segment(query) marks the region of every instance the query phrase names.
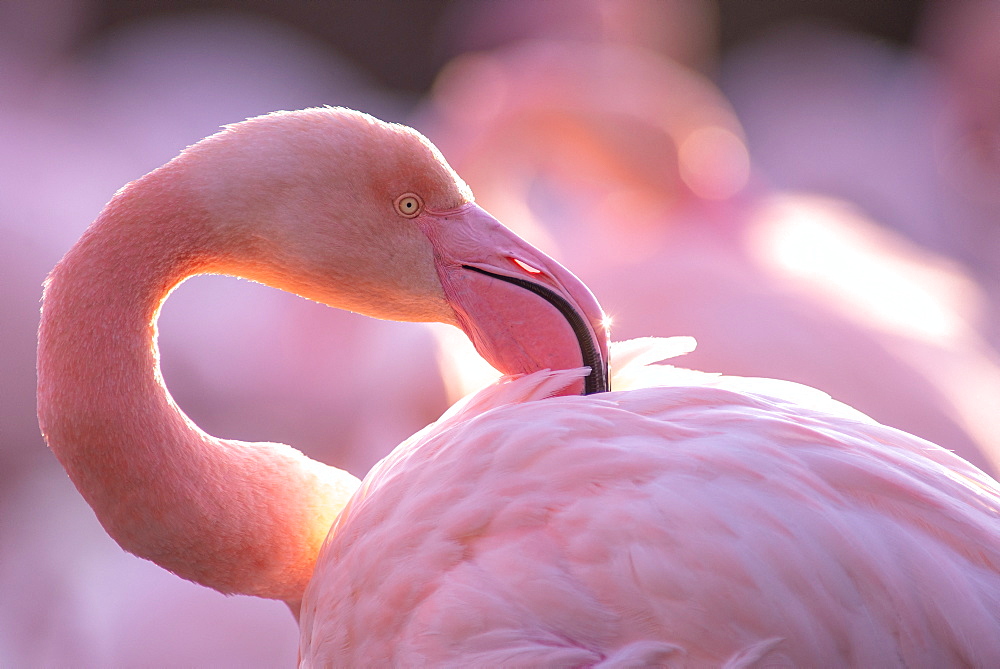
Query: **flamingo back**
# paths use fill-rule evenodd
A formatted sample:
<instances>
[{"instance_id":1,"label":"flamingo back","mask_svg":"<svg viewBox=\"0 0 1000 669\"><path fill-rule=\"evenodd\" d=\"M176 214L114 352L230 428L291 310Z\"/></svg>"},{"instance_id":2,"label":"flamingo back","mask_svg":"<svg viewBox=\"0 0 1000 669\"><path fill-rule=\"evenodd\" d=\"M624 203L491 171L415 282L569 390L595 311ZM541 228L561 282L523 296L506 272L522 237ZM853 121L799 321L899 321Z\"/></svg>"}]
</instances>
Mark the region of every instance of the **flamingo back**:
<instances>
[{"instance_id":1,"label":"flamingo back","mask_svg":"<svg viewBox=\"0 0 1000 669\"><path fill-rule=\"evenodd\" d=\"M594 396L538 398L575 379L572 372L542 372L491 387L400 447L373 471L328 538L303 605L303 664L655 664L694 666L773 664L879 666L992 666L1000 661L1000 487L989 477L942 448L880 424L796 384L708 375L659 366L652 375L671 385L650 385Z\"/></svg>"}]
</instances>

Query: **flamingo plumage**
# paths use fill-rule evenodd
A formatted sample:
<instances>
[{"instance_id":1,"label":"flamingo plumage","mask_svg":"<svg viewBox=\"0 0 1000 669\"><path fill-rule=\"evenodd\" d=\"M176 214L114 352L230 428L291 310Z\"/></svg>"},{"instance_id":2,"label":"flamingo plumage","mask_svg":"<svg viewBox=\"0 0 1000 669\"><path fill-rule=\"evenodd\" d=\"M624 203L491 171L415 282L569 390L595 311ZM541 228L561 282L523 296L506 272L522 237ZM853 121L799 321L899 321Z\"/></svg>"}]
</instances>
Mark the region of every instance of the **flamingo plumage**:
<instances>
[{"instance_id":1,"label":"flamingo plumage","mask_svg":"<svg viewBox=\"0 0 1000 669\"><path fill-rule=\"evenodd\" d=\"M611 351L619 390L604 394L543 399L582 371L542 372L489 387L401 446L371 472L332 530L303 604L303 652L345 664L480 666L992 666L1000 656L1000 487L984 473L940 447L877 423L814 389L789 382L714 375L643 363L689 350L683 338L621 342Z\"/></svg>"},{"instance_id":2,"label":"flamingo plumage","mask_svg":"<svg viewBox=\"0 0 1000 669\"><path fill-rule=\"evenodd\" d=\"M270 115L231 126L121 191L48 279L39 338L39 418L46 440L108 531L124 548L211 588L285 600L301 622L300 660L304 666L399 664L749 665L761 661L791 664L992 665L1000 658L1000 488L995 481L942 448L880 425L814 391L790 384L729 378L646 365L690 348L684 341L637 341L615 349L618 385L632 388L598 394L609 353L601 310L582 282L490 218L430 144L414 132L349 111L327 109ZM154 323L162 301L179 281L196 272L238 274L335 306L386 318L458 324L508 378L465 401L396 449L361 482L346 472L309 460L288 446L219 440L197 429L173 403L158 373Z\"/></svg>"}]
</instances>

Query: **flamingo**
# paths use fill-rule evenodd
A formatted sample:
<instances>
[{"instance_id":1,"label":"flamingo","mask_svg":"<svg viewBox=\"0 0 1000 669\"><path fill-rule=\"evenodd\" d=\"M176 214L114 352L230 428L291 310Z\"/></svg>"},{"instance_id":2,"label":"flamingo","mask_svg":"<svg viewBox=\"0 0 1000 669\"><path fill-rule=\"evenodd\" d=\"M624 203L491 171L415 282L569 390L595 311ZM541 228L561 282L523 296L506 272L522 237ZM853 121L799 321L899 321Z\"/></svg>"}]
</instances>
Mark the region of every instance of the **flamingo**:
<instances>
[{"instance_id":1,"label":"flamingo","mask_svg":"<svg viewBox=\"0 0 1000 669\"><path fill-rule=\"evenodd\" d=\"M786 382L723 377L652 364L692 349L689 339L635 340L610 348L602 309L580 280L486 215L435 148L415 131L340 108L270 114L230 126L121 190L47 279L39 338L39 421L49 445L110 534L126 549L211 588L284 600L299 621L301 666L511 664L747 666L758 662L807 665L996 665L1000 658L1000 484L943 448L881 425L811 389ZM172 401L158 373L155 320L162 301L181 280L197 271L238 274L332 305L388 319L434 319L460 326L489 361L509 376L461 402L387 455L362 481L279 444L235 442L205 435ZM608 353L614 353L616 389L607 393Z\"/></svg>"}]
</instances>

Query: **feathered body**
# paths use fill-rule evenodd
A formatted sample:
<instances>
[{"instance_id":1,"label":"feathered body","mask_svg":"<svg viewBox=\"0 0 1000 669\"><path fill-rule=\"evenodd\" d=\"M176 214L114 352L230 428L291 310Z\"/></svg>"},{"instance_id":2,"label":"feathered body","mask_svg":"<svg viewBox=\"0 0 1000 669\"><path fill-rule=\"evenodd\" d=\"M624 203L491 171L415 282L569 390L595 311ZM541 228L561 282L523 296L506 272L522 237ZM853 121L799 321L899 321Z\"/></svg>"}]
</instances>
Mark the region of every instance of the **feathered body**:
<instances>
[{"instance_id":1,"label":"feathered body","mask_svg":"<svg viewBox=\"0 0 1000 669\"><path fill-rule=\"evenodd\" d=\"M704 375L666 367L642 370L636 388L599 395L541 399L577 376L572 372L541 372L487 389L401 446L372 471L333 528L303 602L301 653L309 665L631 665L708 666L755 664L807 666L997 666L1000 654L1000 487L983 473L938 446L872 421L818 392L793 383ZM633 342L624 357L647 356L646 343Z\"/></svg>"}]
</instances>

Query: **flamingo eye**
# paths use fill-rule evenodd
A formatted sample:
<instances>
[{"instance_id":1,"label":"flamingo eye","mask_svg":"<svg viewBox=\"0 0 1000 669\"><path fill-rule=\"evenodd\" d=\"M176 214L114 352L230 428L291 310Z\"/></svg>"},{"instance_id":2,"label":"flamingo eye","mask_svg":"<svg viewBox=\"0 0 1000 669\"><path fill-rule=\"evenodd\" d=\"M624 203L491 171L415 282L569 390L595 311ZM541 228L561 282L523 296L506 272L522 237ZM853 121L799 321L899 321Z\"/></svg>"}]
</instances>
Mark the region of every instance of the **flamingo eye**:
<instances>
[{"instance_id":1,"label":"flamingo eye","mask_svg":"<svg viewBox=\"0 0 1000 669\"><path fill-rule=\"evenodd\" d=\"M395 202L395 206L398 213L402 216L408 218L412 218L418 215L423 210L423 203L419 196L411 193L407 193L397 198Z\"/></svg>"}]
</instances>

